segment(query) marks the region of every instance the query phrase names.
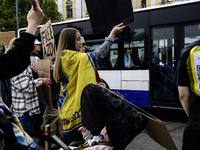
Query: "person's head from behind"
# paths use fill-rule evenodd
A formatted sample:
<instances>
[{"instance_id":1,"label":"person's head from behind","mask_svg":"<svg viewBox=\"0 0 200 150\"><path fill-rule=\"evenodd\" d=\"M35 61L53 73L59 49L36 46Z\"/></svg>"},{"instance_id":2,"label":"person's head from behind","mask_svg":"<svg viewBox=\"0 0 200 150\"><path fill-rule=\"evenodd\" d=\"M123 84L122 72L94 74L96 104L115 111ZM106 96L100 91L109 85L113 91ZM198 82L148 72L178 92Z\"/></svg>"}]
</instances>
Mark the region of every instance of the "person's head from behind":
<instances>
[{"instance_id":1,"label":"person's head from behind","mask_svg":"<svg viewBox=\"0 0 200 150\"><path fill-rule=\"evenodd\" d=\"M80 35L79 31L73 28L66 28L62 30L59 37L58 47L56 55L55 67L54 68L53 75L56 82L60 82L64 79L63 78L61 67L61 55L62 51L67 49L68 50L80 51L81 47Z\"/></svg>"},{"instance_id":2,"label":"person's head from behind","mask_svg":"<svg viewBox=\"0 0 200 150\"><path fill-rule=\"evenodd\" d=\"M66 28L62 30L59 37L58 49L58 53L60 53L64 50L67 49L71 50L80 51L81 46L80 35L79 31L73 28Z\"/></svg>"},{"instance_id":3,"label":"person's head from behind","mask_svg":"<svg viewBox=\"0 0 200 150\"><path fill-rule=\"evenodd\" d=\"M81 50L80 51L84 53L85 53L86 45L84 38L84 37L81 36L80 41L81 39Z\"/></svg>"},{"instance_id":4,"label":"person's head from behind","mask_svg":"<svg viewBox=\"0 0 200 150\"><path fill-rule=\"evenodd\" d=\"M16 37L14 38L10 41L8 46L6 50L5 49L5 54L14 47L14 43L17 38Z\"/></svg>"}]
</instances>

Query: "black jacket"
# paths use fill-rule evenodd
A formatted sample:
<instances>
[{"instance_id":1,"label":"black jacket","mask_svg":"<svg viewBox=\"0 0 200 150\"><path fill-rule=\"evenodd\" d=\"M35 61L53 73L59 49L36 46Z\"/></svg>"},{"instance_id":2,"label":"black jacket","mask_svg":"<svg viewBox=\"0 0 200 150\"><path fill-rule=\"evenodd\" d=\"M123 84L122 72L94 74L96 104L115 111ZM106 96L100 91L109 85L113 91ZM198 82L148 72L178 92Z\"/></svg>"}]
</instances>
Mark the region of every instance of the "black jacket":
<instances>
[{"instance_id":1,"label":"black jacket","mask_svg":"<svg viewBox=\"0 0 200 150\"><path fill-rule=\"evenodd\" d=\"M21 73L23 70L27 68L30 63L30 55L34 47L34 44L35 36L31 34L27 33L22 33L18 39L14 42L14 47L5 54L2 54L0 57L0 76L0 80L10 78Z\"/></svg>"},{"instance_id":2,"label":"black jacket","mask_svg":"<svg viewBox=\"0 0 200 150\"><path fill-rule=\"evenodd\" d=\"M144 129L147 123L147 120L135 109L125 100L124 101L124 97L116 93L110 91L97 85L89 84L83 91L82 96L81 100L82 100L81 104L83 123L85 127L89 130L90 130L92 135L99 135L101 130L106 126L109 138L111 142L114 146L114 150L123 150L135 137L137 135Z\"/></svg>"}]
</instances>

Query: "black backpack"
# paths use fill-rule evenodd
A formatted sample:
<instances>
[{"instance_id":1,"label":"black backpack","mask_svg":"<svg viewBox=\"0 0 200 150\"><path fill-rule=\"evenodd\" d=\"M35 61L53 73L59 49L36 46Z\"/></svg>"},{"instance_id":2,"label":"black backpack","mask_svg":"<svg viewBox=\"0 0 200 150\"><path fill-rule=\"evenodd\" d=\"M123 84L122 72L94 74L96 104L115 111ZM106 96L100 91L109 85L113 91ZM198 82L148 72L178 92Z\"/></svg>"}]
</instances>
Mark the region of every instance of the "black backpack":
<instances>
[{"instance_id":1,"label":"black backpack","mask_svg":"<svg viewBox=\"0 0 200 150\"><path fill-rule=\"evenodd\" d=\"M0 92L3 102L10 108L12 102L11 91L10 83L10 79L3 79L5 80L0 80Z\"/></svg>"}]
</instances>

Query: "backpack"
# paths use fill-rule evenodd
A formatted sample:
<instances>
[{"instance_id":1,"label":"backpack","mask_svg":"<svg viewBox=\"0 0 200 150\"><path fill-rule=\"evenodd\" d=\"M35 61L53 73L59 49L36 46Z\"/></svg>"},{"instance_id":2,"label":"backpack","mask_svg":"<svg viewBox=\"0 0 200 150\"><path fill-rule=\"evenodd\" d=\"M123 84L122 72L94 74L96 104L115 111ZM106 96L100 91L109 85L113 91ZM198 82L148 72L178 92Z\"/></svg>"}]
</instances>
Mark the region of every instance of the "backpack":
<instances>
[{"instance_id":1,"label":"backpack","mask_svg":"<svg viewBox=\"0 0 200 150\"><path fill-rule=\"evenodd\" d=\"M4 103L10 108L12 102L11 91L10 83L10 79L3 79L5 80L0 80L0 94Z\"/></svg>"},{"instance_id":2,"label":"backpack","mask_svg":"<svg viewBox=\"0 0 200 150\"><path fill-rule=\"evenodd\" d=\"M190 81L190 85L191 91L197 95L198 96L200 96L200 46L196 46L194 47L190 50L190 54L186 63L187 67L187 69Z\"/></svg>"}]
</instances>

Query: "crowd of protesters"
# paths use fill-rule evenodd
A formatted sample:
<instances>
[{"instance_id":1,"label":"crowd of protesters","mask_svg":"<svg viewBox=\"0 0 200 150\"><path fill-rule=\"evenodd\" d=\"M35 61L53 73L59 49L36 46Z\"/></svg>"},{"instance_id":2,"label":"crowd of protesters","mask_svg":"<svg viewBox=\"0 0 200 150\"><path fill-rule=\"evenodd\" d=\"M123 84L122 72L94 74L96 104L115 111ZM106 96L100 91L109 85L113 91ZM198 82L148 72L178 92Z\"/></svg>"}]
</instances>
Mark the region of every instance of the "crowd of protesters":
<instances>
[{"instance_id":1,"label":"crowd of protesters","mask_svg":"<svg viewBox=\"0 0 200 150\"><path fill-rule=\"evenodd\" d=\"M28 26L26 32L21 34L19 38L14 38L8 47L5 46L6 52L0 56L0 66L1 70L0 79L2 80L6 79L10 79L11 92L12 102L10 109L18 118L23 128L29 130L35 131L36 122L38 118L41 113L40 106L40 96L37 88L43 84L50 87L52 83L51 79L47 78L37 78L37 67L30 65L30 57L34 52L36 56L39 50L40 51L42 43L35 38L35 34L37 29L44 17L43 13L36 0L36 7L35 11L32 7L27 16ZM66 71L59 68L60 64L68 66L72 63L66 64L61 60L66 60L69 58L63 58L65 57L64 53L76 53L82 57L87 57L87 53L80 53L83 46L85 48L85 44L81 42L81 37L79 32L75 29L69 28L71 29L63 29L60 35L58 47L58 52L55 61L54 73L54 77L55 81L59 82L63 81L61 85L61 93L56 102L59 102L63 100L63 94L66 90L65 88L63 91L64 79L60 72L66 73L65 72ZM97 50L89 54L93 57L93 61L104 58L108 52L114 40L115 35L123 30L124 27L122 23L113 28L110 34L105 40L100 49ZM71 133L67 134L64 133L65 140L68 145L75 140L79 140L79 137L83 140L82 136L76 127ZM88 78L87 84L93 83L96 84L96 75L92 74L93 76L92 81ZM50 114L49 111L54 109L47 107L44 117ZM58 116L58 111L55 105L55 114ZM76 88L70 86L66 86L75 90L74 92L76 93ZM59 114L59 120L63 116ZM65 125L62 124L63 129L65 129ZM73 107L78 103L74 103L72 107ZM71 84L71 79L67 78L70 82ZM40 58L36 58L36 62ZM87 68L84 72L88 72ZM58 108L62 105L58 104ZM42 121L38 124L42 125ZM73 79L73 72L71 76ZM80 102L80 97L78 98L79 102ZM3 100L1 102L4 106ZM77 132L79 136L77 136L76 136ZM46 121L48 122L48 117ZM78 126L79 128L82 124ZM65 111L68 113L68 110ZM76 57L74 60L76 61ZM66 72L68 75L68 71Z\"/></svg>"},{"instance_id":2,"label":"crowd of protesters","mask_svg":"<svg viewBox=\"0 0 200 150\"><path fill-rule=\"evenodd\" d=\"M40 109L42 105L38 91L38 87L44 85L48 87L52 87L52 79L48 78L37 78L37 66L30 66L30 59L31 55L37 56L39 51L41 50L41 42L36 39L35 34L44 17L44 15L36 0L36 9L31 8L27 15L28 26L26 32L21 34L19 38L14 38L8 47L5 46L6 52L0 56L0 67L1 71L0 76L0 80L10 79L12 103L10 109L18 118L23 128L29 130L39 132L35 127L39 125L42 131L46 123L52 124L52 128L54 128L54 134L56 134L68 145L76 141L77 141L81 144L85 143L83 136L87 132L89 136L90 131L85 128L82 121L82 117L77 118L72 121L70 120L77 111L81 117L81 94L86 86L90 84L97 84L97 72L95 69L95 62L104 58L108 53L116 35L118 33L122 32L125 27L122 22L114 27L99 49L92 52L85 53L86 44L84 38L80 35L79 31L73 28L64 28L61 32L59 37L57 54L53 60L51 68L53 72L53 77L57 84L60 84L60 91L52 97L54 109L47 105L45 111ZM174 82L178 87L181 103L189 119L184 134L183 149L185 149L198 146L199 130L195 123L199 124L199 119L193 122L192 118L196 118L196 111L199 115L198 106L199 108L198 95L193 103L190 107L189 94L190 96L190 79L188 75L186 61L189 55L188 51L200 43L197 41L196 43L192 43L182 51L178 65ZM102 130L106 140L110 142L105 126ZM190 135L195 135L196 141L194 143L194 138L190 138ZM7 107L1 99L0 104ZM189 141L193 140L193 145L190 145ZM45 120L37 119L43 117ZM38 56L35 63L37 65ZM5 135L8 130L4 130ZM110 145L106 145L111 149ZM53 148L56 145L52 145Z\"/></svg>"}]
</instances>

